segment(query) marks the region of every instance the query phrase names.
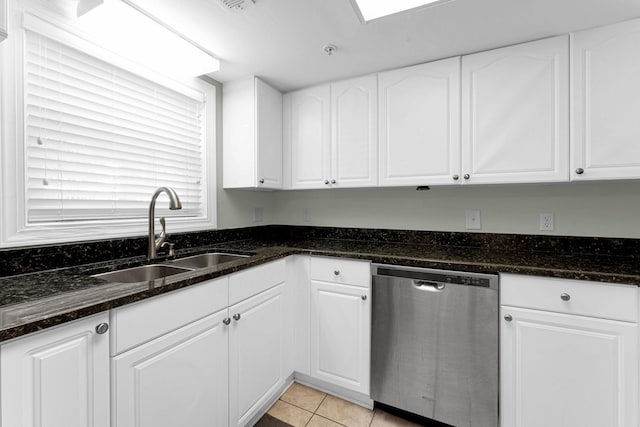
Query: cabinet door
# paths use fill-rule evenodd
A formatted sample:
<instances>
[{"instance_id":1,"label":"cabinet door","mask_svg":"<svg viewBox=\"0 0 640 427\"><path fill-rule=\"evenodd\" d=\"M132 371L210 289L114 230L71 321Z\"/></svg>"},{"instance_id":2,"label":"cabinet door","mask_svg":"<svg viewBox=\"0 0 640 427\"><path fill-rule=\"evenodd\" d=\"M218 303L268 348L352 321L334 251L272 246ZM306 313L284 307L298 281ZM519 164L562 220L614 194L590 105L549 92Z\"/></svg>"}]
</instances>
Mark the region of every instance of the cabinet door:
<instances>
[{"instance_id":1,"label":"cabinet door","mask_svg":"<svg viewBox=\"0 0 640 427\"><path fill-rule=\"evenodd\" d=\"M329 188L330 172L330 91L329 84L296 92L290 94L290 106L289 135L290 141L291 187L295 189L314 188Z\"/></svg>"},{"instance_id":2,"label":"cabinet door","mask_svg":"<svg viewBox=\"0 0 640 427\"><path fill-rule=\"evenodd\" d=\"M370 362L370 289L366 288L328 283L323 281L311 280L311 376L367 395L369 394Z\"/></svg>"},{"instance_id":3,"label":"cabinet door","mask_svg":"<svg viewBox=\"0 0 640 427\"><path fill-rule=\"evenodd\" d=\"M284 302L285 285L282 284L230 307L229 313L233 320L230 326L229 349L229 361L230 377L229 388L230 410L230 426L245 426L285 383L285 336L286 322Z\"/></svg>"},{"instance_id":4,"label":"cabinet door","mask_svg":"<svg viewBox=\"0 0 640 427\"><path fill-rule=\"evenodd\" d=\"M110 426L109 413L109 334L97 334L95 329L98 324L108 322L108 313L104 313L11 341L1 346L1 407L2 426L21 427L106 427Z\"/></svg>"},{"instance_id":5,"label":"cabinet door","mask_svg":"<svg viewBox=\"0 0 640 427\"><path fill-rule=\"evenodd\" d=\"M457 183L454 175L459 175L460 161L460 59L457 57L444 60L386 72L379 74L379 122L380 128L379 143L380 173L379 182L381 186L406 186Z\"/></svg>"},{"instance_id":6,"label":"cabinet door","mask_svg":"<svg viewBox=\"0 0 640 427\"><path fill-rule=\"evenodd\" d=\"M462 163L463 183L505 183L569 181L569 42L568 35L552 38L466 56L462 58Z\"/></svg>"},{"instance_id":7,"label":"cabinet door","mask_svg":"<svg viewBox=\"0 0 640 427\"><path fill-rule=\"evenodd\" d=\"M512 427L637 427L638 393L637 324L503 306L501 315L512 315L512 321L501 320L501 413L502 425Z\"/></svg>"},{"instance_id":8,"label":"cabinet door","mask_svg":"<svg viewBox=\"0 0 640 427\"><path fill-rule=\"evenodd\" d=\"M331 151L331 187L371 187L377 185L377 143L378 139L377 94L377 78L375 74L354 79L335 83L331 85L331 111L332 117L331 124L332 128Z\"/></svg>"},{"instance_id":9,"label":"cabinet door","mask_svg":"<svg viewBox=\"0 0 640 427\"><path fill-rule=\"evenodd\" d=\"M114 415L117 427L172 427L176 426L207 427L215 426L224 427L228 425L228 327L222 322L228 313L225 309L140 346L113 358Z\"/></svg>"},{"instance_id":10,"label":"cabinet door","mask_svg":"<svg viewBox=\"0 0 640 427\"><path fill-rule=\"evenodd\" d=\"M224 121L223 132L223 178L224 188L282 188L282 128L283 124L282 107L282 94L254 76L225 84L223 88L223 117Z\"/></svg>"},{"instance_id":11,"label":"cabinet door","mask_svg":"<svg viewBox=\"0 0 640 427\"><path fill-rule=\"evenodd\" d=\"M283 145L282 138L282 94L257 78L255 80L256 107L257 171L257 184L258 188L282 189L282 149Z\"/></svg>"},{"instance_id":12,"label":"cabinet door","mask_svg":"<svg viewBox=\"0 0 640 427\"><path fill-rule=\"evenodd\" d=\"M572 180L640 178L640 145L637 140L640 132L640 59L640 19L580 32L574 34L572 75L573 93L573 114Z\"/></svg>"}]
</instances>

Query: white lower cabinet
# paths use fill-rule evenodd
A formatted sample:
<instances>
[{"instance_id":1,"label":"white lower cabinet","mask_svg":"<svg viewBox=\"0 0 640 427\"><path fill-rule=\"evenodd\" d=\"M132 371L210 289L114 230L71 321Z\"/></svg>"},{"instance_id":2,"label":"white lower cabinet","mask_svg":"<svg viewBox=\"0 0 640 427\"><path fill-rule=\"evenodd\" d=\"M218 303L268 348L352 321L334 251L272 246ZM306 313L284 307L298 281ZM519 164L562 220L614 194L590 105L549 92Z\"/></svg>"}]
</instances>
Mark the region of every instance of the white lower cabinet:
<instances>
[{"instance_id":1,"label":"white lower cabinet","mask_svg":"<svg viewBox=\"0 0 640 427\"><path fill-rule=\"evenodd\" d=\"M638 427L638 332L637 319L628 322L629 305L633 305L637 317L637 289L629 286L625 289L610 285L566 280L525 278L529 283L519 281L518 276L509 276L501 282L503 303L518 304L518 299L530 292L536 292L535 305L539 306L546 294L549 301L548 307L526 308L503 304L501 310L501 425L507 427ZM615 314L617 306L623 320L577 315L576 311L588 311L589 306L599 310L608 305ZM539 287L526 289L538 281ZM566 306L557 310L558 301Z\"/></svg>"},{"instance_id":2,"label":"white lower cabinet","mask_svg":"<svg viewBox=\"0 0 640 427\"><path fill-rule=\"evenodd\" d=\"M289 373L285 372L285 331L289 326L285 314L285 285L281 284L275 287L234 305L228 309L231 320L229 339L229 372L230 426L245 426L283 385Z\"/></svg>"},{"instance_id":3,"label":"white lower cabinet","mask_svg":"<svg viewBox=\"0 0 640 427\"><path fill-rule=\"evenodd\" d=\"M225 309L115 357L112 362L112 370L114 389L114 416L117 427L168 427L181 425L195 427L228 426L228 329L222 322L228 317Z\"/></svg>"},{"instance_id":4,"label":"white lower cabinet","mask_svg":"<svg viewBox=\"0 0 640 427\"><path fill-rule=\"evenodd\" d=\"M310 376L344 388L368 395L370 386L370 333L371 315L370 266L369 262L313 257L311 261L311 283Z\"/></svg>"},{"instance_id":5,"label":"white lower cabinet","mask_svg":"<svg viewBox=\"0 0 640 427\"><path fill-rule=\"evenodd\" d=\"M0 393L2 426L9 427L109 427L109 333L98 334L95 327L102 323L108 324L108 313L103 313L4 343L0 347L0 357L2 385Z\"/></svg>"},{"instance_id":6,"label":"white lower cabinet","mask_svg":"<svg viewBox=\"0 0 640 427\"><path fill-rule=\"evenodd\" d=\"M364 394L369 394L370 313L370 289L311 280L311 376Z\"/></svg>"}]
</instances>

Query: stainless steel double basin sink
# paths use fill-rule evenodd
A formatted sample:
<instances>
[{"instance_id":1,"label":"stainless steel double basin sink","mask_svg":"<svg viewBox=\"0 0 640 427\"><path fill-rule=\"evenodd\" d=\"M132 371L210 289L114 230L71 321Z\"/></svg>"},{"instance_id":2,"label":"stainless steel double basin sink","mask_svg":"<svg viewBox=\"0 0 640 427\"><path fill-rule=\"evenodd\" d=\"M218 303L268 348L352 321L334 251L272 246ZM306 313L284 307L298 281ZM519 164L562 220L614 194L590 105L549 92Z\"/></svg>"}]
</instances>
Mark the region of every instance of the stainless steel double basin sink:
<instances>
[{"instance_id":1,"label":"stainless steel double basin sink","mask_svg":"<svg viewBox=\"0 0 640 427\"><path fill-rule=\"evenodd\" d=\"M250 255L231 254L227 253L211 252L177 259L160 264L153 264L119 270L93 275L93 277L104 279L110 282L127 283L133 283L151 281L173 275L204 268L211 267L228 262L248 257Z\"/></svg>"}]
</instances>

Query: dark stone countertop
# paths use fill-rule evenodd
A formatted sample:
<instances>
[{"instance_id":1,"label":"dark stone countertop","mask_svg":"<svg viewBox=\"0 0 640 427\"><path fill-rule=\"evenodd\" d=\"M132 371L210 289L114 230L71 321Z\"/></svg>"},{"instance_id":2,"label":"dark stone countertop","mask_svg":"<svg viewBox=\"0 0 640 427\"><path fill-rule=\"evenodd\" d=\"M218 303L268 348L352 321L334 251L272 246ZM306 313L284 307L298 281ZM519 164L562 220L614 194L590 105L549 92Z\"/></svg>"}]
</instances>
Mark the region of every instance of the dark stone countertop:
<instances>
[{"instance_id":1,"label":"dark stone countertop","mask_svg":"<svg viewBox=\"0 0 640 427\"><path fill-rule=\"evenodd\" d=\"M110 283L90 275L145 264L146 257L142 256L11 276L0 278L0 341L13 338L133 302L138 301L294 254L304 254L361 259L379 263L490 273L510 273L616 283L634 286L640 285L640 263L636 257L624 257L608 254L578 255L574 254L511 250L506 247L495 249L459 246L329 239L318 238L302 240L280 241L253 239L217 243L177 252L177 257L212 251L243 253L251 256L212 267L190 271L147 282L130 284Z\"/></svg>"}]
</instances>

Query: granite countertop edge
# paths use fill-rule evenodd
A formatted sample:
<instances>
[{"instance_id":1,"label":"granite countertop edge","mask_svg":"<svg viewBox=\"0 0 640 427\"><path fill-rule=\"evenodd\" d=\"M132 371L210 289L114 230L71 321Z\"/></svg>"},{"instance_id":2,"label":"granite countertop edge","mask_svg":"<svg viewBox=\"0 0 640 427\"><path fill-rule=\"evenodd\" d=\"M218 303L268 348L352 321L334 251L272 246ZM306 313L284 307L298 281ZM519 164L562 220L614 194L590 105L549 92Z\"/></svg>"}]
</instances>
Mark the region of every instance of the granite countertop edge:
<instances>
[{"instance_id":1,"label":"granite countertop edge","mask_svg":"<svg viewBox=\"0 0 640 427\"><path fill-rule=\"evenodd\" d=\"M248 242L229 242L216 245L189 249L178 253L178 257L213 251L250 254L254 255L214 267L190 271L150 282L126 285L120 284L107 284L91 276L97 272L109 271L144 264L144 257L122 259L67 268L0 278L0 290L6 285L20 286L25 283L34 288L46 286L51 281L74 282L77 288L59 292L53 290L48 295L29 295L25 300L6 304L0 303L0 342L8 340L78 319L227 275L292 255L300 254L366 260L377 263L484 273L506 273L603 282L633 286L640 286L640 274L630 274L622 269L621 273L614 273L595 265L590 268L563 268L556 265L546 265L545 256L536 261L528 257L526 262L506 262L500 259L472 260L462 257L452 258L423 256L392 253L392 251L352 250L341 248L331 248L330 242L323 248L321 243L306 248L304 244L282 245Z\"/></svg>"}]
</instances>

